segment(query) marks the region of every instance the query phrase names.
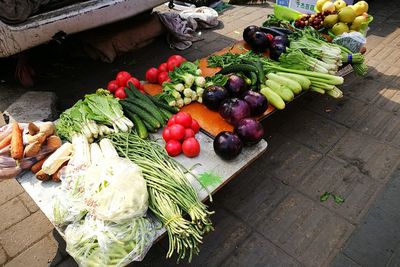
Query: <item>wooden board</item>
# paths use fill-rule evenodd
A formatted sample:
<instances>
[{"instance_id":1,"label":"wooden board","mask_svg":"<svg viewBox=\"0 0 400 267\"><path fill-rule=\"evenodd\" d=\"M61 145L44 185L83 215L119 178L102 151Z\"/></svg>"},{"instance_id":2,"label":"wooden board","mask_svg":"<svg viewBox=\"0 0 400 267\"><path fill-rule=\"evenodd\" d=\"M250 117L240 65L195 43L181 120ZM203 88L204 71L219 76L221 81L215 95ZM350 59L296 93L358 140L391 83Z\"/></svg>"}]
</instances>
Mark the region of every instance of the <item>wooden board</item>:
<instances>
[{"instance_id":1,"label":"wooden board","mask_svg":"<svg viewBox=\"0 0 400 267\"><path fill-rule=\"evenodd\" d=\"M220 116L218 112L210 110L204 105L197 102L194 102L190 104L185 106L180 110L190 114L193 118L197 120L202 128L207 134L211 136L215 136L219 133L223 131L233 131L233 126L226 121ZM244 41L236 43L232 46L221 50L215 53L219 55L229 52L236 54L240 54L245 52L249 49L247 45ZM209 68L207 62L207 58L202 58L199 63L199 67L202 71L202 76L207 77L212 76L222 68ZM162 87L157 84L145 84L144 89L148 94L154 95L162 92ZM262 119L271 113L276 109L270 104L268 108L264 113L259 119ZM266 56L269 54L265 54Z\"/></svg>"}]
</instances>

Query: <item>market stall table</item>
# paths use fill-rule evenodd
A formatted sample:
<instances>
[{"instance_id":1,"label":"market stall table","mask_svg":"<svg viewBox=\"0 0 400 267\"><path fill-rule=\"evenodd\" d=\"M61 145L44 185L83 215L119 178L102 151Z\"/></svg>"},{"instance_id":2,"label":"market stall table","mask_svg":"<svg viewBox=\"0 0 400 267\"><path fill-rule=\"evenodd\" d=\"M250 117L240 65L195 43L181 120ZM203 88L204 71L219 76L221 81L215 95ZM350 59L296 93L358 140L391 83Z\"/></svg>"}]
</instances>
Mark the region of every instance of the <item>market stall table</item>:
<instances>
[{"instance_id":1,"label":"market stall table","mask_svg":"<svg viewBox=\"0 0 400 267\"><path fill-rule=\"evenodd\" d=\"M184 156L176 157L177 161L185 166L192 167L192 172L198 176L206 173L221 178L217 183L208 184L207 189L203 188L198 181L194 179L192 175L188 174L187 177L196 190L200 199L204 201L208 199L209 193L213 194L265 152L267 148L267 143L264 139L256 145L249 147L245 147L240 155L235 159L231 161L224 161L215 154L213 147L213 139L200 131L198 137L202 150L199 156L195 158L188 158ZM38 206L50 221L52 222L53 206L56 199L55 197L60 191L60 183L56 183L52 181L46 182L39 181L34 174L28 171L17 177L17 180ZM159 237L166 231L164 230L156 232ZM160 139L160 135L155 135L152 137Z\"/></svg>"}]
</instances>

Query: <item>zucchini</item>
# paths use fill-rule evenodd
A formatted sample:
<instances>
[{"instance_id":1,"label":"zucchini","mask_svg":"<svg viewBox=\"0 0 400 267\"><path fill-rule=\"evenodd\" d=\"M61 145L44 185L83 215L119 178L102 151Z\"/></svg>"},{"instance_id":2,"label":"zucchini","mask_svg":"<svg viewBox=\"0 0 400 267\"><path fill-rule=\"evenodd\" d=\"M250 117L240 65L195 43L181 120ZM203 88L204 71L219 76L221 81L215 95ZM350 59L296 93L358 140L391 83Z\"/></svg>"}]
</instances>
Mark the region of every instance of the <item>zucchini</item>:
<instances>
[{"instance_id":1,"label":"zucchini","mask_svg":"<svg viewBox=\"0 0 400 267\"><path fill-rule=\"evenodd\" d=\"M290 79L273 73L268 73L270 74L267 74L268 79L274 80L275 81L280 84L287 86L290 90L292 90L294 94L299 94L302 90L302 88L300 84L296 81Z\"/></svg>"},{"instance_id":2,"label":"zucchini","mask_svg":"<svg viewBox=\"0 0 400 267\"><path fill-rule=\"evenodd\" d=\"M293 100L294 99L294 95L292 91L288 88L287 87L276 82L272 80L267 80L265 83L269 88L280 96L284 101L289 102Z\"/></svg>"},{"instance_id":3,"label":"zucchini","mask_svg":"<svg viewBox=\"0 0 400 267\"><path fill-rule=\"evenodd\" d=\"M161 126L160 122L149 113L146 111L125 100L121 101L120 102L120 103L124 109L124 111L128 111L128 115L130 111L130 113L137 114L142 120L147 122L154 128L160 128ZM129 117L127 117L131 119L133 118Z\"/></svg>"},{"instance_id":4,"label":"zucchini","mask_svg":"<svg viewBox=\"0 0 400 267\"><path fill-rule=\"evenodd\" d=\"M132 114L132 120L133 122L137 133L140 138L145 139L148 137L148 132L145 125L138 115L136 114Z\"/></svg>"},{"instance_id":5,"label":"zucchini","mask_svg":"<svg viewBox=\"0 0 400 267\"><path fill-rule=\"evenodd\" d=\"M151 101L151 105L148 104L148 103L135 98L136 99L128 98L127 101L149 113L155 118L157 119L159 123L163 125L165 122L165 121L158 109ZM149 98L148 100L150 101Z\"/></svg>"},{"instance_id":6,"label":"zucchini","mask_svg":"<svg viewBox=\"0 0 400 267\"><path fill-rule=\"evenodd\" d=\"M275 74L291 79L296 80L301 86L303 90L305 90L309 89L310 85L311 85L311 81L307 77L297 74L281 72L279 72Z\"/></svg>"},{"instance_id":7,"label":"zucchini","mask_svg":"<svg viewBox=\"0 0 400 267\"><path fill-rule=\"evenodd\" d=\"M269 88L263 85L261 85L261 88L260 93L261 93L267 98L268 102L278 109L281 110L285 108L285 103L280 96L273 91Z\"/></svg>"},{"instance_id":8,"label":"zucchini","mask_svg":"<svg viewBox=\"0 0 400 267\"><path fill-rule=\"evenodd\" d=\"M166 102L156 98L156 97L150 95L146 95L146 97L150 99L154 104L160 108L162 108L169 111L170 112L174 114L178 112L180 110L176 107L173 107L168 105Z\"/></svg>"},{"instance_id":9,"label":"zucchini","mask_svg":"<svg viewBox=\"0 0 400 267\"><path fill-rule=\"evenodd\" d=\"M225 74L243 72L253 72L257 73L257 68L251 65L247 64L234 64L236 65L231 65L224 68L220 70L217 74Z\"/></svg>"}]
</instances>

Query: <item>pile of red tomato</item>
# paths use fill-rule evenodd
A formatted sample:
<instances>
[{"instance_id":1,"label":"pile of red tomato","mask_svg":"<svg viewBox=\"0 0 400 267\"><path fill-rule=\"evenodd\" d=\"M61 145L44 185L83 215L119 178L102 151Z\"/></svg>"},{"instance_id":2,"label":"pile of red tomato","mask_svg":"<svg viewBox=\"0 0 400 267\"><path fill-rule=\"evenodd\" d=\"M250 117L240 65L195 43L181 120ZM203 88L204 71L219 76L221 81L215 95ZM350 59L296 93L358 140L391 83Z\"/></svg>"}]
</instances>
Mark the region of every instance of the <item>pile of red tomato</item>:
<instances>
[{"instance_id":1,"label":"pile of red tomato","mask_svg":"<svg viewBox=\"0 0 400 267\"><path fill-rule=\"evenodd\" d=\"M126 94L124 90L125 86L129 88L129 83L130 83L143 93L144 93L144 89L143 85L138 79L134 77L128 72L124 71L120 71L116 76L115 80L110 81L107 86L107 90L108 90L116 97L120 99L122 99L126 98Z\"/></svg>"},{"instance_id":2,"label":"pile of red tomato","mask_svg":"<svg viewBox=\"0 0 400 267\"><path fill-rule=\"evenodd\" d=\"M170 78L168 73L169 71L173 71L175 67L179 67L180 66L182 62L186 61L187 60L183 57L179 55L173 55L169 57L167 61L161 64L160 64L158 68L153 67L148 69L146 72L145 76L146 80L150 83L157 83L161 86L163 82L169 82Z\"/></svg>"},{"instance_id":3,"label":"pile of red tomato","mask_svg":"<svg viewBox=\"0 0 400 267\"><path fill-rule=\"evenodd\" d=\"M195 135L200 129L199 123L194 119L187 113L183 112L179 112L171 117L168 123L166 129L165 127L162 133L162 136L166 143L165 148L168 154L173 157L180 155L183 152L184 155L188 157L196 157L200 152L200 145L198 141L195 137Z\"/></svg>"}]
</instances>

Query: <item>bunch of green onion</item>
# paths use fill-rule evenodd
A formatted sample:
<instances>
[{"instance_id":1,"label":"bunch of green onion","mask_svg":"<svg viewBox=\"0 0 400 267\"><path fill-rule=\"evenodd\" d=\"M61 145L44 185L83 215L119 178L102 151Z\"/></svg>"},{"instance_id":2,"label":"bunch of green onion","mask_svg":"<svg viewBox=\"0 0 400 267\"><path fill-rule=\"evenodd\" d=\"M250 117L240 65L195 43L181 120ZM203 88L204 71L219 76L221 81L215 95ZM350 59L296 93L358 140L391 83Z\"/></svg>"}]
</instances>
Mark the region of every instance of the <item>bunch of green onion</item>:
<instances>
[{"instance_id":1,"label":"bunch of green onion","mask_svg":"<svg viewBox=\"0 0 400 267\"><path fill-rule=\"evenodd\" d=\"M209 217L213 212L208 211L206 206L199 200L195 190L186 177L189 171L170 157L168 156L163 147L154 141L141 139L134 131L130 133L116 133L111 135L110 138L119 155L129 159L141 168L148 187L149 197L149 208L163 224L167 231L169 239L169 249L167 253L167 257L171 257L175 251L178 255L178 260L187 257L191 261L193 255L199 253L199 246L202 242L202 235L214 229ZM190 219L185 219L183 213L187 213Z\"/></svg>"}]
</instances>

